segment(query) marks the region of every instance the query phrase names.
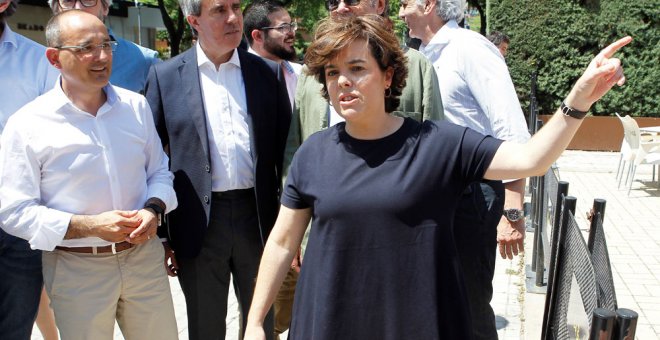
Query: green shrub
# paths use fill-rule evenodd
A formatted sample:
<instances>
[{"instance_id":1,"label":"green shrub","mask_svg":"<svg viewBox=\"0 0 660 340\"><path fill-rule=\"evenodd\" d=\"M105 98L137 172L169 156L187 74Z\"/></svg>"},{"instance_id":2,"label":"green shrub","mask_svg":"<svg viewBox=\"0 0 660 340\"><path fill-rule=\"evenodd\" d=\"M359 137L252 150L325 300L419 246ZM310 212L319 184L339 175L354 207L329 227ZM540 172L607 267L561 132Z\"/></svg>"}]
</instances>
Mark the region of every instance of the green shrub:
<instances>
[{"instance_id":1,"label":"green shrub","mask_svg":"<svg viewBox=\"0 0 660 340\"><path fill-rule=\"evenodd\" d=\"M658 81L660 74L659 58L660 54L660 33L658 29L660 18L660 8L655 0L600 0L583 1L559 0L491 0L491 30L505 31L510 37L511 41L507 62L525 112L529 106L530 76L534 70L538 70L537 97L540 113L553 113L590 60L606 45L625 35L631 35L635 40L616 55L623 60L627 82L624 87L610 92L592 108L593 115L611 115L616 112L640 116L660 116L660 101Z\"/></svg>"}]
</instances>

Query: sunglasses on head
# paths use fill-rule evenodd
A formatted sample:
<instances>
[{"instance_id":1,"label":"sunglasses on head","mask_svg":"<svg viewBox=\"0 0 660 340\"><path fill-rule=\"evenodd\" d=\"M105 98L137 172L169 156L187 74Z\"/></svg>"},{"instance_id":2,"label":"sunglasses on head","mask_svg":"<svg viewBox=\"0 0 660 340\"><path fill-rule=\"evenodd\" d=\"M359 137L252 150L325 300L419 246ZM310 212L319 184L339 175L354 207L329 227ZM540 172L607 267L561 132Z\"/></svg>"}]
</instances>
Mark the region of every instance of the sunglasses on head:
<instances>
[{"instance_id":1,"label":"sunglasses on head","mask_svg":"<svg viewBox=\"0 0 660 340\"><path fill-rule=\"evenodd\" d=\"M340 2L342 2L343 1L346 6L354 6L358 5L361 1L362 0L327 0L325 4L326 4L326 9L330 11L336 10L339 6Z\"/></svg>"}]
</instances>

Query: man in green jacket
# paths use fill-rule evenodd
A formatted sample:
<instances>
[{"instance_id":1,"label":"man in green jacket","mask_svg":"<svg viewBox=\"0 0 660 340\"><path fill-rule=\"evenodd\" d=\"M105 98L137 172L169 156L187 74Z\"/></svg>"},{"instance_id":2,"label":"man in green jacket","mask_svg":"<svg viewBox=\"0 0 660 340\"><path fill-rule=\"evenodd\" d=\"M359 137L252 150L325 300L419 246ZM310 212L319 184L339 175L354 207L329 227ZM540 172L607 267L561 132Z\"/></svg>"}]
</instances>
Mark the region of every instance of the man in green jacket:
<instances>
[{"instance_id":1,"label":"man in green jacket","mask_svg":"<svg viewBox=\"0 0 660 340\"><path fill-rule=\"evenodd\" d=\"M294 154L303 141L313 134L343 120L321 95L322 84L317 81L314 77L306 75L306 66L298 79L295 97L295 104L287 141L284 158L284 182ZM420 121L427 120L440 120L444 118L444 112L435 71L432 64L419 52L413 49L407 49L405 53L408 60L408 75L406 81L406 86L400 98L400 104L397 111L392 114L404 117L410 117ZM375 14L387 17L388 0L326 0L326 8L330 11L330 15L358 15ZM275 301L275 311L291 311L294 291L301 263L299 255L294 260ZM304 248L307 238L307 233L302 243ZM284 317L280 315L275 318Z\"/></svg>"},{"instance_id":2,"label":"man in green jacket","mask_svg":"<svg viewBox=\"0 0 660 340\"><path fill-rule=\"evenodd\" d=\"M297 148L312 134L333 125L342 120L321 94L322 85L313 77L306 75L306 68L304 68L298 81L295 99L295 105L287 142L284 159L284 173L285 177L290 163ZM435 71L432 64L419 52L413 49L407 49L405 53L408 60L408 75L406 81L406 86L400 98L400 106L393 114L400 116L413 118L420 121L427 120L440 120L444 118L444 113ZM356 15L377 14L386 17L387 0L326 0L326 8L330 11L330 15Z\"/></svg>"}]
</instances>

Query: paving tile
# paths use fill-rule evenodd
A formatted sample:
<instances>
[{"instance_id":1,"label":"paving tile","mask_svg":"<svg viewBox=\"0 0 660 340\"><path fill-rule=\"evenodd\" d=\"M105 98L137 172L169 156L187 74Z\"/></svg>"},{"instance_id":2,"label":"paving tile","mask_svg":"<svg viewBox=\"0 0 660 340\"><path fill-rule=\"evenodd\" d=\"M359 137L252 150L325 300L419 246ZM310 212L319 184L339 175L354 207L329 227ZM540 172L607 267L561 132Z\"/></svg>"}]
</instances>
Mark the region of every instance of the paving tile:
<instances>
[{"instance_id":1,"label":"paving tile","mask_svg":"<svg viewBox=\"0 0 660 340\"><path fill-rule=\"evenodd\" d=\"M660 320L660 307L660 226L660 190L647 188L643 181L649 181L651 167L641 167L635 181L629 197L626 189L618 189L615 175L618 153L565 151L556 163L561 179L569 182L569 194L578 197L576 219L583 231L587 226L583 216L585 211L591 207L594 197L607 199L604 226L619 306L636 310L640 315L640 323L637 334L637 339L660 339L660 327L655 327ZM540 322L536 325L526 326L525 338L538 339L541 334L528 331L534 327L539 327ZM522 307L527 313L526 318L534 317L529 312L539 307L526 304ZM536 299L536 304L542 304L544 299Z\"/></svg>"}]
</instances>

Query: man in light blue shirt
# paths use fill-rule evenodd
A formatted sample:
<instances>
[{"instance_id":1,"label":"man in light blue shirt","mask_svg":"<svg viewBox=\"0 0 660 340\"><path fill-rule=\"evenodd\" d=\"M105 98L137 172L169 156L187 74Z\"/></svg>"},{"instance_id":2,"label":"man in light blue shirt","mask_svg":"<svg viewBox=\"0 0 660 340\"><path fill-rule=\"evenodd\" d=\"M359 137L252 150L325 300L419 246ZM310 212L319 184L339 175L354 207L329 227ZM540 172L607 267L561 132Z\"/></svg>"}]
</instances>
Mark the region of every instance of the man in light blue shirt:
<instances>
[{"instance_id":1,"label":"man in light blue shirt","mask_svg":"<svg viewBox=\"0 0 660 340\"><path fill-rule=\"evenodd\" d=\"M0 135L9 117L24 105L53 87L59 72L51 66L45 56L45 47L13 32L4 20L15 12L19 0L0 0L0 90ZM29 339L37 313L42 286L41 251L31 250L27 241L11 236L0 229L0 337L8 339Z\"/></svg>"},{"instance_id":2,"label":"man in light blue shirt","mask_svg":"<svg viewBox=\"0 0 660 340\"><path fill-rule=\"evenodd\" d=\"M150 67L161 60L158 57L158 52L141 46L127 40L118 37L113 34L112 30L108 28L108 32L112 40L117 41L118 45L113 54L112 74L110 80L111 84L139 93L143 93L144 88ZM97 16L100 20L104 21L109 12L109 8L112 4L112 0L49 0L49 4L54 14L64 10L73 9L79 9Z\"/></svg>"}]
</instances>

